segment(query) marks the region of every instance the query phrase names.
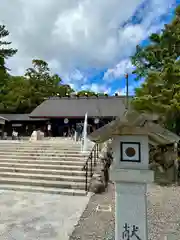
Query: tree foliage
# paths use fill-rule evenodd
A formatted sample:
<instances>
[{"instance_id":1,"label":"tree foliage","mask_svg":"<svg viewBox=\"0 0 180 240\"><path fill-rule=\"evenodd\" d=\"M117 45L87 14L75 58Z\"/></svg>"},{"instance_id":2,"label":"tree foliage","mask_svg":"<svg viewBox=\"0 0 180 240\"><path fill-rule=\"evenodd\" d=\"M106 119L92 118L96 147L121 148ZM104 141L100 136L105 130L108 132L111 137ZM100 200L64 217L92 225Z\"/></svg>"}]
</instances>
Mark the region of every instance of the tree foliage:
<instances>
[{"instance_id":1,"label":"tree foliage","mask_svg":"<svg viewBox=\"0 0 180 240\"><path fill-rule=\"evenodd\" d=\"M175 16L173 20L170 24L166 24L160 34L154 33L149 37L150 43L147 47L142 48L144 47L137 46L136 49L134 56L132 56L132 62L136 67L136 68L133 73L137 74L137 79L140 79L142 77L147 77L150 72L157 71L163 71L169 63L172 63L176 61L180 55L180 6L176 8L175 15Z\"/></svg>"},{"instance_id":2,"label":"tree foliage","mask_svg":"<svg viewBox=\"0 0 180 240\"><path fill-rule=\"evenodd\" d=\"M45 61L36 59L32 61L32 67L27 69L24 76L8 76L8 83L4 89L5 89L2 100L0 106L0 112L23 113L30 112L47 98L50 97L59 95L61 97L66 95L73 91L69 85L63 85L59 76L55 74L51 74L48 65Z\"/></svg>"},{"instance_id":3,"label":"tree foliage","mask_svg":"<svg viewBox=\"0 0 180 240\"><path fill-rule=\"evenodd\" d=\"M88 97L95 96L103 96L106 94L104 93L97 93L93 91L87 90L81 90L83 91L79 91L78 94L77 92L78 96L90 96Z\"/></svg>"},{"instance_id":4,"label":"tree foliage","mask_svg":"<svg viewBox=\"0 0 180 240\"><path fill-rule=\"evenodd\" d=\"M70 87L69 85L64 85L61 83L62 81L60 77L56 74L51 74L48 65L45 61L36 59L32 61L32 63L33 67L26 70L25 76L28 82L29 87L28 90L28 97L32 109L44 101L44 99L52 96L56 96L58 95L62 97L62 96L66 96L66 94L68 94L73 91Z\"/></svg>"},{"instance_id":5,"label":"tree foliage","mask_svg":"<svg viewBox=\"0 0 180 240\"><path fill-rule=\"evenodd\" d=\"M1 97L3 93L5 85L7 84L8 80L8 75L7 70L8 70L5 65L5 60L14 55L17 51L17 50L12 48L8 48L9 45L10 47L11 42L8 41L4 38L7 38L9 36L9 32L6 29L4 25L0 25L0 94L0 100L1 102Z\"/></svg>"},{"instance_id":6,"label":"tree foliage","mask_svg":"<svg viewBox=\"0 0 180 240\"><path fill-rule=\"evenodd\" d=\"M178 124L180 117L180 59L179 61L180 53L180 5L175 12L175 16L171 23L164 26L164 28L159 34L155 33L149 37L150 42L149 46L143 47L137 46L136 52L132 58L132 62L136 68L134 72L137 77L137 81L143 77L145 80L141 87L136 89L136 96L132 102L135 108L140 111L144 111L155 112L161 115L164 123L168 128L177 132L180 132L180 123Z\"/></svg>"},{"instance_id":7,"label":"tree foliage","mask_svg":"<svg viewBox=\"0 0 180 240\"><path fill-rule=\"evenodd\" d=\"M5 63L5 59L9 59L8 58L13 56L17 51L17 49L9 48L5 47L8 46L12 43L3 39L9 36L9 31L7 30L6 29L4 25L0 25L0 70L6 71Z\"/></svg>"},{"instance_id":8,"label":"tree foliage","mask_svg":"<svg viewBox=\"0 0 180 240\"><path fill-rule=\"evenodd\" d=\"M92 91L86 90L88 91L85 90L81 90L83 91L79 91L77 94L80 96L94 96L96 93Z\"/></svg>"}]
</instances>

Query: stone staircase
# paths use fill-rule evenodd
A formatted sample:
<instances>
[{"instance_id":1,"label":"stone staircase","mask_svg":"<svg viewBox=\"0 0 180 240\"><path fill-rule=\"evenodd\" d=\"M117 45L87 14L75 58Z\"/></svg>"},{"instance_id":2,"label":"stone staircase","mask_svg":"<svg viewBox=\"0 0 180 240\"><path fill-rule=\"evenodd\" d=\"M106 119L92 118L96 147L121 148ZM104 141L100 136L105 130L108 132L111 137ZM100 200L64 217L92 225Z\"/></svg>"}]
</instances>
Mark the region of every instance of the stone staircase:
<instances>
[{"instance_id":1,"label":"stone staircase","mask_svg":"<svg viewBox=\"0 0 180 240\"><path fill-rule=\"evenodd\" d=\"M88 150L84 153L81 152L81 142L75 142L70 139L50 139L33 142L25 141L20 141L0 140L0 189L39 192L72 195L85 195L85 171L83 171L83 167L87 158L88 157L93 146L91 142L88 143Z\"/></svg>"}]
</instances>

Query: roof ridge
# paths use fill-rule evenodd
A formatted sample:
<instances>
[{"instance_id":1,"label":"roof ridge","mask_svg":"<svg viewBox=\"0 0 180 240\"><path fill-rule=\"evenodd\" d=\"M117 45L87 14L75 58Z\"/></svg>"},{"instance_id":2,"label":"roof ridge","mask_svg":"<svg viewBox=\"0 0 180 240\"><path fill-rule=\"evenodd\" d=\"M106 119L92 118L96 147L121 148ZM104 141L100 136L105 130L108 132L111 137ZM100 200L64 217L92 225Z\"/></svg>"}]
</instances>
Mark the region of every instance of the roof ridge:
<instances>
[{"instance_id":1,"label":"roof ridge","mask_svg":"<svg viewBox=\"0 0 180 240\"><path fill-rule=\"evenodd\" d=\"M122 99L120 98L124 99L127 97L125 96L67 96L63 97L53 96L55 97L50 97L47 99L45 100L54 100L67 99L71 100L78 99L114 99L118 98L116 99ZM133 98L133 96L129 96L129 98Z\"/></svg>"}]
</instances>

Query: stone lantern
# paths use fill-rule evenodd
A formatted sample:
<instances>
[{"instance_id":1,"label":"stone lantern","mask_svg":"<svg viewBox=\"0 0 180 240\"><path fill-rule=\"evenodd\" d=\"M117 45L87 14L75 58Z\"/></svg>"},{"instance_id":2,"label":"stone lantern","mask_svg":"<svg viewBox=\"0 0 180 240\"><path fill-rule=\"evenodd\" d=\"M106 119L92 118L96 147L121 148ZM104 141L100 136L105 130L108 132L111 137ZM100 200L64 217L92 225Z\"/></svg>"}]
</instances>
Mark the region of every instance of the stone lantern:
<instances>
[{"instance_id":1,"label":"stone lantern","mask_svg":"<svg viewBox=\"0 0 180 240\"><path fill-rule=\"evenodd\" d=\"M152 116L135 112L126 112L121 119L119 118L107 125L99 129L90 135L90 140L98 143L106 141L111 138L112 139L113 163L110 169L110 178L115 184L115 201L116 205L115 212L115 240L128 239L133 239L148 240L147 217L147 199L146 194L147 184L154 182L154 172L149 169L149 143L153 144L166 143L173 141L178 141L179 137L154 123Z\"/></svg>"}]
</instances>

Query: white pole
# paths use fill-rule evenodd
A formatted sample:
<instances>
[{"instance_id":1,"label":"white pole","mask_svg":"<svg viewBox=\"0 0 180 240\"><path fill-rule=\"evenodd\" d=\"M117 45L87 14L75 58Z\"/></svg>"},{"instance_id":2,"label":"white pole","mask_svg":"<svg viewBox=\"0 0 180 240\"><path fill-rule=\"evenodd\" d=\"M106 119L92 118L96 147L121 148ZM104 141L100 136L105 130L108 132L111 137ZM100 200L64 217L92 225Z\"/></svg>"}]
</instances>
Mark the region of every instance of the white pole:
<instances>
[{"instance_id":1,"label":"white pole","mask_svg":"<svg viewBox=\"0 0 180 240\"><path fill-rule=\"evenodd\" d=\"M82 144L82 152L88 151L87 150L87 131L88 119L87 115L88 117L88 113L86 113L85 116L83 129Z\"/></svg>"}]
</instances>

